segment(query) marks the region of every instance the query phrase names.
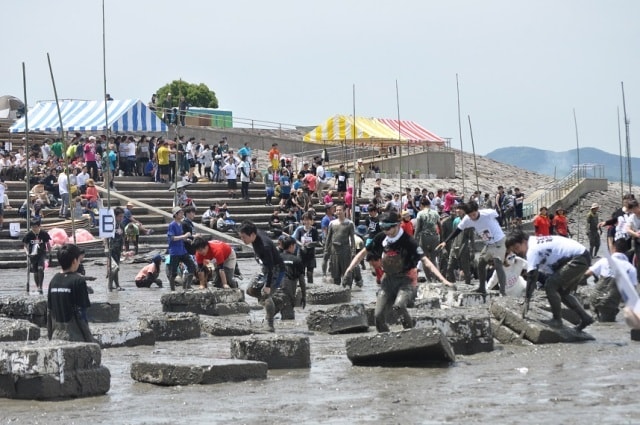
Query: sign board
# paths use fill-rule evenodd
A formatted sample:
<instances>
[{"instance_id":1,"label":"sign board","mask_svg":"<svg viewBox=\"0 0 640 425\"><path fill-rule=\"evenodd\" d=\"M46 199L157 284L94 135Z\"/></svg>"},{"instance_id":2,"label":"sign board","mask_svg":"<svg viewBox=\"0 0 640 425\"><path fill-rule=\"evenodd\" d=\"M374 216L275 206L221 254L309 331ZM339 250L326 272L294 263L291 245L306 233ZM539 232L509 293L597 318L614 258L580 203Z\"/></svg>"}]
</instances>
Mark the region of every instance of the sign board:
<instances>
[{"instance_id":1,"label":"sign board","mask_svg":"<svg viewBox=\"0 0 640 425\"><path fill-rule=\"evenodd\" d=\"M99 238L111 238L115 236L115 231L117 226L115 219L115 215L112 209L104 208L99 209Z\"/></svg>"}]
</instances>

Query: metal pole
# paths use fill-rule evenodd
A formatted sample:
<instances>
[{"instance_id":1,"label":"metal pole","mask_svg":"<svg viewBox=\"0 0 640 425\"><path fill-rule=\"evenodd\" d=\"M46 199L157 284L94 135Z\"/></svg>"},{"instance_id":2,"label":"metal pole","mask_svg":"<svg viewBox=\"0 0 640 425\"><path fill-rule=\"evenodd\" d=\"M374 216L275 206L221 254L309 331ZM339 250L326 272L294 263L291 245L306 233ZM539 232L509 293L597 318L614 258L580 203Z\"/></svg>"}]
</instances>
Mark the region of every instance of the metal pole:
<instances>
[{"instance_id":1,"label":"metal pole","mask_svg":"<svg viewBox=\"0 0 640 425\"><path fill-rule=\"evenodd\" d=\"M459 86L458 75L456 72L456 80L457 98L457 102L458 120L459 126L460 148L461 167L462 185L462 192L464 196L465 190L465 186L464 163L464 158L463 143L461 125L460 102L460 97Z\"/></svg>"},{"instance_id":2,"label":"metal pole","mask_svg":"<svg viewBox=\"0 0 640 425\"><path fill-rule=\"evenodd\" d=\"M26 214L26 228L27 234L30 230L31 207L30 190L30 174L28 154L29 150L28 112L27 93L25 63L22 61L23 84L24 94L24 102L25 134L25 139L27 156L26 173ZM29 293L30 289L30 257L28 252L27 255L27 273L26 292Z\"/></svg>"},{"instance_id":3,"label":"metal pole","mask_svg":"<svg viewBox=\"0 0 640 425\"><path fill-rule=\"evenodd\" d=\"M402 156L401 133L400 115L399 98L399 92L397 78L396 80L396 99L397 107L398 129L398 136L399 158L399 190L400 194L402 191Z\"/></svg>"},{"instance_id":4,"label":"metal pole","mask_svg":"<svg viewBox=\"0 0 640 425\"><path fill-rule=\"evenodd\" d=\"M111 162L109 156L110 152L109 133L108 106L107 95L106 58L106 32L105 9L104 0L102 0L102 36L103 58L103 91L105 118L105 133L106 147L104 155L106 156L106 161L102 161L103 165L103 179L107 192L107 209L111 211L111 183L115 177L111 169ZM107 238L105 246L105 256L107 259L107 285L111 282L112 275L111 238Z\"/></svg>"},{"instance_id":5,"label":"metal pole","mask_svg":"<svg viewBox=\"0 0 640 425\"><path fill-rule=\"evenodd\" d=\"M630 136L629 131L630 121L627 116L626 107L625 95L624 90L624 83L621 81L623 104L623 108L625 125L626 143L627 168L628 175L628 179L629 193L632 193L632 165L630 147Z\"/></svg>"},{"instance_id":6,"label":"metal pole","mask_svg":"<svg viewBox=\"0 0 640 425\"><path fill-rule=\"evenodd\" d=\"M355 211L355 207L358 201L357 187L361 187L362 181L355 182L357 166L358 168L356 157L356 126L355 122L356 112L356 100L355 83L352 86L352 102L353 110L354 124L352 128L353 146L354 175L353 176L354 180L353 189L353 200L352 205L353 211Z\"/></svg>"},{"instance_id":7,"label":"metal pole","mask_svg":"<svg viewBox=\"0 0 640 425\"><path fill-rule=\"evenodd\" d=\"M470 115L468 115L468 117L470 133L472 148L474 164L475 175L476 179L476 189L479 193L479 186L478 175L476 157L474 140L473 135L471 122ZM464 196L464 191L463 194Z\"/></svg>"},{"instance_id":8,"label":"metal pole","mask_svg":"<svg viewBox=\"0 0 640 425\"><path fill-rule=\"evenodd\" d=\"M75 228L74 209L74 205L71 201L71 186L69 182L69 160L68 155L66 155L67 148L67 144L64 140L64 135L63 122L60 109L56 86L51 64L50 57L49 53L47 53L47 58L53 87L57 110L59 120L60 130L60 138L64 141L65 151L65 166L64 173L66 174L69 199L69 208L71 219L71 229L73 241L74 245L76 242ZM63 202L63 211L64 209L64 199Z\"/></svg>"},{"instance_id":9,"label":"metal pole","mask_svg":"<svg viewBox=\"0 0 640 425\"><path fill-rule=\"evenodd\" d=\"M580 180L581 176L580 162L580 158L579 149L580 149L579 144L579 138L577 120L576 116L575 107L573 110L574 122L576 138L577 161L577 169L578 181Z\"/></svg>"},{"instance_id":10,"label":"metal pole","mask_svg":"<svg viewBox=\"0 0 640 425\"><path fill-rule=\"evenodd\" d=\"M623 167L622 144L621 135L620 118L620 114L619 107L617 107L617 122L618 128L619 150L620 172L621 179L620 177L621 195L622 197L624 194L624 172Z\"/></svg>"}]
</instances>

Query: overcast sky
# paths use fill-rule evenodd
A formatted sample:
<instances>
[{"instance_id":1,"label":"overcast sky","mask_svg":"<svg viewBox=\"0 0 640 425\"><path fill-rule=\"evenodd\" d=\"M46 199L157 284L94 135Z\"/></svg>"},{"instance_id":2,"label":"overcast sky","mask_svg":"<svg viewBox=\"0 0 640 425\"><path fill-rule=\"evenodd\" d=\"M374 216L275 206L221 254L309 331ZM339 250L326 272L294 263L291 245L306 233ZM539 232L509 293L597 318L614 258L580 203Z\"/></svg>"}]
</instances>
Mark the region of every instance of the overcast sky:
<instances>
[{"instance_id":1,"label":"overcast sky","mask_svg":"<svg viewBox=\"0 0 640 425\"><path fill-rule=\"evenodd\" d=\"M640 137L640 1L550 0L525 1L337 0L252 0L135 0L105 0L106 24L107 90L115 98L139 98L147 102L154 91L174 79L206 84L217 94L221 109L233 110L233 116L301 125L316 125L335 114L352 114L354 85L357 116L397 118L396 85L398 81L400 117L416 121L442 137L452 137L455 148L460 146L456 97L456 73L459 77L464 150L472 151L467 115L471 116L476 153L485 154L500 147L527 146L560 151L576 148L573 108L576 112L580 144L618 153L617 106L623 111L620 82L624 80L632 141ZM45 53L49 52L60 98L101 99L103 91L102 35L102 0L23 0L2 3L4 35L0 73L0 93L23 97L21 62L26 63L29 104L54 97Z\"/></svg>"}]
</instances>

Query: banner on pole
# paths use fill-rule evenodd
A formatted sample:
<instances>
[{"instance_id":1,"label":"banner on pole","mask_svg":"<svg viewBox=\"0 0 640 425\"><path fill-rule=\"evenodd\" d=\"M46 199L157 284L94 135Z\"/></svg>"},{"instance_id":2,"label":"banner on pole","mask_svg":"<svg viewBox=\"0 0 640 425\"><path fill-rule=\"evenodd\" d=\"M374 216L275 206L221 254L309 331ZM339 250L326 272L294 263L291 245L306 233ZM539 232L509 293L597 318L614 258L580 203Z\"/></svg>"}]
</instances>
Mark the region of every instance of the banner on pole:
<instances>
[{"instance_id":1,"label":"banner on pole","mask_svg":"<svg viewBox=\"0 0 640 425\"><path fill-rule=\"evenodd\" d=\"M112 209L104 208L99 209L99 238L110 238L114 237L117 225L115 220L115 216Z\"/></svg>"}]
</instances>

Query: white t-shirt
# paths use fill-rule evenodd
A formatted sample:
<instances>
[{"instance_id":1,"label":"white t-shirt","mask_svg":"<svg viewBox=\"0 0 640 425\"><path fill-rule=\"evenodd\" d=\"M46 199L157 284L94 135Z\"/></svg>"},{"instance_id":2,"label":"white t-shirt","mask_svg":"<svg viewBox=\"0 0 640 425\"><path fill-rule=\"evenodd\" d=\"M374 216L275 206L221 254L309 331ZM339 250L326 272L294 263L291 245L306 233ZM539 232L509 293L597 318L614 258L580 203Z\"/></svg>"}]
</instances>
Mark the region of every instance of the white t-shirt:
<instances>
[{"instance_id":1,"label":"white t-shirt","mask_svg":"<svg viewBox=\"0 0 640 425\"><path fill-rule=\"evenodd\" d=\"M250 161L245 161L241 162L238 169L238 173L240 174L240 181L243 182L250 182L250 170L251 166L249 162ZM241 168L245 170L244 171L244 173L241 169Z\"/></svg>"},{"instance_id":2,"label":"white t-shirt","mask_svg":"<svg viewBox=\"0 0 640 425\"><path fill-rule=\"evenodd\" d=\"M639 217L635 214L631 214L627 216L626 221L626 228L630 227L632 231L639 232L640 230L640 217Z\"/></svg>"},{"instance_id":3,"label":"white t-shirt","mask_svg":"<svg viewBox=\"0 0 640 425\"><path fill-rule=\"evenodd\" d=\"M482 239L485 244L493 244L503 239L505 235L497 220L498 215L496 211L491 209L480 209L477 220L472 220L469 215L465 215L458 225L458 229L463 230L470 228L473 228L478 236Z\"/></svg>"},{"instance_id":4,"label":"white t-shirt","mask_svg":"<svg viewBox=\"0 0 640 425\"><path fill-rule=\"evenodd\" d=\"M526 281L521 275L522 271L527 268L527 261L514 255L513 258L507 258L509 266L504 268L506 279L505 291L506 295L517 298L525 296L526 286ZM493 273L492 276L487 285L487 289L493 289L497 284L499 286L498 273Z\"/></svg>"},{"instance_id":5,"label":"white t-shirt","mask_svg":"<svg viewBox=\"0 0 640 425\"><path fill-rule=\"evenodd\" d=\"M1 182L0 183L0 205L3 205L4 201L5 188L5 184Z\"/></svg>"},{"instance_id":6,"label":"white t-shirt","mask_svg":"<svg viewBox=\"0 0 640 425\"><path fill-rule=\"evenodd\" d=\"M527 262L528 263L527 272L538 269L545 274L553 274L552 266L562 259L575 257L588 251L582 244L572 239L560 236L531 236L528 241Z\"/></svg>"},{"instance_id":7,"label":"white t-shirt","mask_svg":"<svg viewBox=\"0 0 640 425\"><path fill-rule=\"evenodd\" d=\"M88 173L80 172L76 177L76 181L78 186L85 186L86 184L86 182L89 178L90 177Z\"/></svg>"},{"instance_id":8,"label":"white t-shirt","mask_svg":"<svg viewBox=\"0 0 640 425\"><path fill-rule=\"evenodd\" d=\"M635 268L628 260L627 256L623 253L615 252L610 257L620 260L617 264L622 268L629 278L633 285L636 285L637 281L637 272ZM614 277L614 274L610 267L608 258L601 258L588 269L596 276L605 278L610 277Z\"/></svg>"},{"instance_id":9,"label":"white t-shirt","mask_svg":"<svg viewBox=\"0 0 640 425\"><path fill-rule=\"evenodd\" d=\"M323 166L322 165L318 165L316 168L316 175L318 179L321 183L325 183L326 181L326 174Z\"/></svg>"},{"instance_id":10,"label":"white t-shirt","mask_svg":"<svg viewBox=\"0 0 640 425\"><path fill-rule=\"evenodd\" d=\"M229 181L231 179L236 179L237 175L237 168L235 164L236 163L230 163L226 162L228 163L221 169L225 172L226 177Z\"/></svg>"},{"instance_id":11,"label":"white t-shirt","mask_svg":"<svg viewBox=\"0 0 640 425\"><path fill-rule=\"evenodd\" d=\"M66 173L63 172L62 171L58 177L58 186L60 195L64 194L68 194L69 192L68 183L68 179Z\"/></svg>"}]
</instances>

